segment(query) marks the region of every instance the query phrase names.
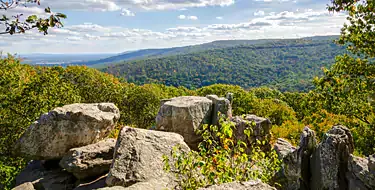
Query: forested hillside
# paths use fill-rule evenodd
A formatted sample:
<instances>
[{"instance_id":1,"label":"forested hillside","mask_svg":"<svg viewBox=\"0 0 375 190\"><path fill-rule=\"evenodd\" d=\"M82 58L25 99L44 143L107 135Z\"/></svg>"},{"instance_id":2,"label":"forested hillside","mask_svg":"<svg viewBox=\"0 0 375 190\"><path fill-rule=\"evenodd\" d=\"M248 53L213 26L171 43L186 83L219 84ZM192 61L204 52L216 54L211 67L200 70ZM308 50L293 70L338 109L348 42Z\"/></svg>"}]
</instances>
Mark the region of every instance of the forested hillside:
<instances>
[{"instance_id":1,"label":"forested hillside","mask_svg":"<svg viewBox=\"0 0 375 190\"><path fill-rule=\"evenodd\" d=\"M246 45L217 49L194 53L158 58L127 62L111 65L101 70L123 78L128 82L139 84L154 83L159 83L171 86L183 86L192 89L219 83L238 85L246 89L253 87L265 86L274 87L282 91L306 91L312 88L312 78L322 74L321 67L329 67L333 64L335 56L345 52L345 47L339 46L333 43L332 40L324 38L320 39L315 38L305 39L270 41L264 44Z\"/></svg>"},{"instance_id":2,"label":"forested hillside","mask_svg":"<svg viewBox=\"0 0 375 190\"><path fill-rule=\"evenodd\" d=\"M286 39L258 39L256 40L222 40L196 45L187 46L179 47L166 48L156 49L144 49L140 50L121 53L117 55L101 59L87 61L73 62L63 65L85 65L96 68L102 68L110 64L115 64L124 61L138 60L142 59L157 58L176 55L186 54L215 49L225 48L238 46L243 45L250 45L263 44L273 42L282 41L286 42L290 40ZM311 37L301 38L303 39L316 41L317 40L326 40L330 42L333 40L338 38L338 36L315 36Z\"/></svg>"}]
</instances>

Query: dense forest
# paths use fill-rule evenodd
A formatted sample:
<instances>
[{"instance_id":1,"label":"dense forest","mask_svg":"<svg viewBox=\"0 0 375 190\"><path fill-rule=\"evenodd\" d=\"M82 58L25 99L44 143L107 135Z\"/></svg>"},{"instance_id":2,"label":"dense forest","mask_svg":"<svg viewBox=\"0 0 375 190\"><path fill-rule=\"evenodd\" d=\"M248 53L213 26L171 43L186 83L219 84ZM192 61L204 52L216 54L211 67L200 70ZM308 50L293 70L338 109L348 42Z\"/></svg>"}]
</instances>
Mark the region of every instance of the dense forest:
<instances>
[{"instance_id":1,"label":"dense forest","mask_svg":"<svg viewBox=\"0 0 375 190\"><path fill-rule=\"evenodd\" d=\"M246 89L254 87L266 86L276 88L282 91L307 91L313 88L312 81L313 77L323 75L322 67L328 68L333 64L335 56L345 52L345 47L339 46L329 39L313 39L280 40L268 41L262 44L245 45L204 51L200 52L157 58L126 62L119 64L110 65L101 70L122 78L126 81L137 84L157 83L164 84L168 86L183 86L190 89L194 89L214 84L229 84L238 85Z\"/></svg>"}]
</instances>

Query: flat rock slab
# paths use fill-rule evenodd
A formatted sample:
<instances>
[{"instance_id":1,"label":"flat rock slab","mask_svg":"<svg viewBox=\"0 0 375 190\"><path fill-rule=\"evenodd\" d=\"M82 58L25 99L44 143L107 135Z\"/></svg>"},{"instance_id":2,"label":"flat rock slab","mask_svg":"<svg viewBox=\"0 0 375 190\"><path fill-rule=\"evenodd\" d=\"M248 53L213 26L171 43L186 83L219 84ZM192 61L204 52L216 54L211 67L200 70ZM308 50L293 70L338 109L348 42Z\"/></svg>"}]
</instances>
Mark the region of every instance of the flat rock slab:
<instances>
[{"instance_id":1,"label":"flat rock slab","mask_svg":"<svg viewBox=\"0 0 375 190\"><path fill-rule=\"evenodd\" d=\"M267 184L263 183L259 180L251 180L253 181L241 182L237 182L227 183L219 185L214 185L206 188L202 188L198 190L276 190L276 188L272 187Z\"/></svg>"},{"instance_id":2,"label":"flat rock slab","mask_svg":"<svg viewBox=\"0 0 375 190\"><path fill-rule=\"evenodd\" d=\"M104 174L108 172L112 162L113 156L116 140L114 139L107 139L96 143L78 148L74 148L70 150L66 156L64 156L60 162L60 166L65 169L69 172L73 174L77 179L84 179L92 177L96 177Z\"/></svg>"},{"instance_id":3,"label":"flat rock slab","mask_svg":"<svg viewBox=\"0 0 375 190\"><path fill-rule=\"evenodd\" d=\"M72 148L81 147L86 145L95 143L107 136L114 128L116 123L120 117L119 109L112 103L98 103L94 104L72 104L57 108L41 116L38 121L34 122L27 130L16 144L15 149L15 154L24 157L34 160L45 160L60 159Z\"/></svg>"},{"instance_id":4,"label":"flat rock slab","mask_svg":"<svg viewBox=\"0 0 375 190\"><path fill-rule=\"evenodd\" d=\"M193 96L183 96L161 101L162 105L160 109L156 118L156 129L158 130L177 133L183 136L185 141L191 149L197 149L198 145L202 139L200 135L197 135L195 131L203 124L211 124L212 110L213 104L212 100L205 97Z\"/></svg>"},{"instance_id":5,"label":"flat rock slab","mask_svg":"<svg viewBox=\"0 0 375 190\"><path fill-rule=\"evenodd\" d=\"M150 181L156 179L161 181L162 178L168 180L174 178L173 175L168 173L163 170L164 164L162 159L163 155L169 155L174 146L179 145L185 152L190 150L183 140L181 135L174 133L133 128L129 127L124 127L121 131L117 140L113 162L109 173L106 182L108 186L122 186L126 187L137 183Z\"/></svg>"}]
</instances>

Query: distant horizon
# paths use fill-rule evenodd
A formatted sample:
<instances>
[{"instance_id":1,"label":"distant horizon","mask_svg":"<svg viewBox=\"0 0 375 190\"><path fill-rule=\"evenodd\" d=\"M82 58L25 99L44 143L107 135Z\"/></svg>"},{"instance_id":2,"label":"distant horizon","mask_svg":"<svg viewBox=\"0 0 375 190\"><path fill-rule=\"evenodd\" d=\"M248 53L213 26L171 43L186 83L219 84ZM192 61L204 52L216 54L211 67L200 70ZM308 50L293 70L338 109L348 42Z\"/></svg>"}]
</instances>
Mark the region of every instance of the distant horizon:
<instances>
[{"instance_id":1,"label":"distant horizon","mask_svg":"<svg viewBox=\"0 0 375 190\"><path fill-rule=\"evenodd\" d=\"M234 40L230 39L224 40L216 40L209 42L202 43L190 45L178 46L169 47L161 48L146 48L133 50L129 50L120 52L93 52L73 53L62 53L64 52L58 53L60 52L54 53L48 53L43 52L33 53L16 53L12 55L21 56L40 55L73 55L71 56L80 55L117 55L130 52L145 50L152 49L150 50L161 49L165 49L183 47L207 44L220 41L247 41L266 40L274 40L293 39L300 39L312 37L328 37L339 36L339 34L333 34L331 35L316 35L301 37L281 38L270 38L250 39L238 39ZM3 54L7 54L5 53L3 52Z\"/></svg>"}]
</instances>

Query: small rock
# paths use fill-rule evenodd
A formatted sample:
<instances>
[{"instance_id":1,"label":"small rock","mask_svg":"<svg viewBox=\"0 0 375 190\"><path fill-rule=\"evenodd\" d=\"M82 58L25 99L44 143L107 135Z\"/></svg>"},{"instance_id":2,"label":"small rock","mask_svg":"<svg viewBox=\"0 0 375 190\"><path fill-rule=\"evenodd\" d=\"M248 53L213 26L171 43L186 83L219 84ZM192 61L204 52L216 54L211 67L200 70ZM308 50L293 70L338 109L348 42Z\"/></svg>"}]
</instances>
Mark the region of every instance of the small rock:
<instances>
[{"instance_id":1,"label":"small rock","mask_svg":"<svg viewBox=\"0 0 375 190\"><path fill-rule=\"evenodd\" d=\"M253 181L241 182L237 182L227 183L219 185L216 185L210 186L206 188L201 188L198 190L276 190L276 188L272 187L267 184L263 183L259 180L251 180Z\"/></svg>"},{"instance_id":2,"label":"small rock","mask_svg":"<svg viewBox=\"0 0 375 190\"><path fill-rule=\"evenodd\" d=\"M183 136L186 143L193 149L197 149L199 143L201 142L202 138L201 136L196 134L196 130L203 124L210 124L211 120L212 110L212 102L209 98L194 96L183 96L161 101L162 105L160 109L156 118L156 130L171 132L177 133Z\"/></svg>"},{"instance_id":3,"label":"small rock","mask_svg":"<svg viewBox=\"0 0 375 190\"><path fill-rule=\"evenodd\" d=\"M281 138L278 138L276 144L275 142L274 148L280 159L282 159L292 152L296 150L296 148L290 143L286 140Z\"/></svg>"},{"instance_id":4,"label":"small rock","mask_svg":"<svg viewBox=\"0 0 375 190\"><path fill-rule=\"evenodd\" d=\"M100 103L98 104L73 104L54 109L48 113L41 116L39 120L33 123L22 136L15 146L15 154L24 157L34 160L46 160L61 159L70 149L83 146L97 142L108 135L114 128L116 123L120 117L119 109L113 103Z\"/></svg>"},{"instance_id":5,"label":"small rock","mask_svg":"<svg viewBox=\"0 0 375 190\"><path fill-rule=\"evenodd\" d=\"M22 184L18 186L17 186L11 190L35 190L33 184L31 182L27 182Z\"/></svg>"},{"instance_id":6,"label":"small rock","mask_svg":"<svg viewBox=\"0 0 375 190\"><path fill-rule=\"evenodd\" d=\"M122 186L126 187L137 183L149 181L155 179L161 183L165 181L160 179L163 179L173 181L174 177L173 174L168 173L163 170L164 166L162 155L169 155L173 147L177 145L181 146L182 150L189 151L190 149L185 143L182 136L178 134L166 132L133 128L129 127L124 127L121 131L117 140L113 162L109 173L106 182L108 186Z\"/></svg>"},{"instance_id":7,"label":"small rock","mask_svg":"<svg viewBox=\"0 0 375 190\"><path fill-rule=\"evenodd\" d=\"M91 177L96 177L104 174L108 172L113 159L114 149L116 143L116 139L107 139L97 143L78 148L71 149L66 156L64 156L60 162L60 166L65 169L69 172L73 174L77 179L83 179Z\"/></svg>"}]
</instances>

